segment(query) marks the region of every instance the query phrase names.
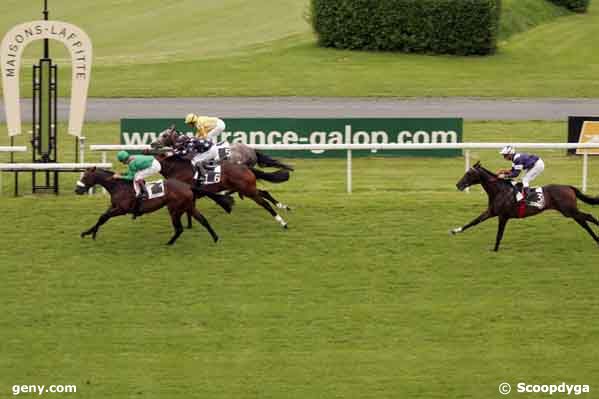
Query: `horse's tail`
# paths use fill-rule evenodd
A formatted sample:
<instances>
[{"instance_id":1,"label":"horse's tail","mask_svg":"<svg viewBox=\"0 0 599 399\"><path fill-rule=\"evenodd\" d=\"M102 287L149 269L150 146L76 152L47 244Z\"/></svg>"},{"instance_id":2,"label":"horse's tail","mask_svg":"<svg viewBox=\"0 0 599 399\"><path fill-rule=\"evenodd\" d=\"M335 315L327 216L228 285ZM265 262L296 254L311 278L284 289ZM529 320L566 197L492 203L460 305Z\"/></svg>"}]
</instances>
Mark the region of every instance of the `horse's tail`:
<instances>
[{"instance_id":1,"label":"horse's tail","mask_svg":"<svg viewBox=\"0 0 599 399\"><path fill-rule=\"evenodd\" d=\"M257 159L257 162L260 167L275 167L284 169L290 171L294 171L293 167L273 158L272 158L265 154L258 151L255 151Z\"/></svg>"},{"instance_id":2,"label":"horse's tail","mask_svg":"<svg viewBox=\"0 0 599 399\"><path fill-rule=\"evenodd\" d=\"M577 198L588 204L595 205L599 205L599 197L591 197L586 195L579 190L575 187L571 186L575 193Z\"/></svg>"},{"instance_id":3,"label":"horse's tail","mask_svg":"<svg viewBox=\"0 0 599 399\"><path fill-rule=\"evenodd\" d=\"M234 198L229 195L222 195L213 193L194 186L192 186L192 191L199 197L206 196L215 202L220 206L228 213L231 213L234 203Z\"/></svg>"},{"instance_id":4,"label":"horse's tail","mask_svg":"<svg viewBox=\"0 0 599 399\"><path fill-rule=\"evenodd\" d=\"M281 169L271 173L265 172L254 168L250 168L253 173L257 179L259 179L274 183L280 183L288 181L290 177L289 171Z\"/></svg>"}]
</instances>

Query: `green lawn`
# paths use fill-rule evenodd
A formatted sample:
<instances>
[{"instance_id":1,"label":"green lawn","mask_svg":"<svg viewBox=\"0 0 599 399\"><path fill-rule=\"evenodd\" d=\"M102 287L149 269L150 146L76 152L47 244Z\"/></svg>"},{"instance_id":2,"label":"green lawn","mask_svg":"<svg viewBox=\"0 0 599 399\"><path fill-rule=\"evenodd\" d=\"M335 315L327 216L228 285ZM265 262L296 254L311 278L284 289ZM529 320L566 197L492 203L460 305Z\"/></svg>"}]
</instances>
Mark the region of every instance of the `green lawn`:
<instances>
[{"instance_id":1,"label":"green lawn","mask_svg":"<svg viewBox=\"0 0 599 399\"><path fill-rule=\"evenodd\" d=\"M74 22L89 32L95 44L95 64L90 95L104 97L211 96L464 96L499 97L599 97L599 55L595 50L595 39L599 34L599 3L593 2L587 15L573 15L543 0L505 1L499 52L491 57L463 57L341 51L317 47L310 27L305 18L308 2L303 0L267 1L253 2L228 0L220 2L182 1L175 5L157 1L144 2L132 1L110 7L106 2L81 1L75 5L65 0L57 0L52 5L54 17ZM21 21L31 19L39 14L35 4L21 5L19 1L9 0L9 13L0 15L0 28L6 29ZM30 73L28 68L23 79L25 94L29 93ZM26 56L32 61L39 53L39 47L27 51ZM61 79L66 82L70 73L66 67L61 69ZM63 84L60 95L66 95L67 87Z\"/></svg>"},{"instance_id":2,"label":"green lawn","mask_svg":"<svg viewBox=\"0 0 599 399\"><path fill-rule=\"evenodd\" d=\"M500 382L542 384L594 384L599 371L598 276L594 269L599 260L599 249L578 225L553 213L509 223L500 253L491 253L497 222L490 221L460 236L450 237L447 231L472 219L487 203L479 188L468 194L457 192L454 185L463 173L463 159L355 159L353 195L344 194L344 161L293 161L297 169L290 182L265 187L295 210L285 215L291 228L286 231L253 203L238 200L234 212L229 216L204 200L198 204L222 239L216 246L199 226L183 234L173 249L163 245L172 233L165 210L134 221L125 216L106 223L95 242L78 236L106 208L106 197L46 196L0 197L0 235L6 242L0 249L0 272L3 276L0 294L0 391L8 397L14 384L77 384L77 398L379 398L500 398L497 388ZM564 141L565 123L465 123L465 140ZM581 160L564 156L562 151L543 151L548 168L538 182L579 184ZM89 125L87 135L93 143L118 142L116 124ZM506 166L494 150L473 154L491 168ZM596 160L591 159L591 193L599 194ZM76 175L64 176L65 188L72 189ZM5 174L5 194L11 179Z\"/></svg>"}]
</instances>

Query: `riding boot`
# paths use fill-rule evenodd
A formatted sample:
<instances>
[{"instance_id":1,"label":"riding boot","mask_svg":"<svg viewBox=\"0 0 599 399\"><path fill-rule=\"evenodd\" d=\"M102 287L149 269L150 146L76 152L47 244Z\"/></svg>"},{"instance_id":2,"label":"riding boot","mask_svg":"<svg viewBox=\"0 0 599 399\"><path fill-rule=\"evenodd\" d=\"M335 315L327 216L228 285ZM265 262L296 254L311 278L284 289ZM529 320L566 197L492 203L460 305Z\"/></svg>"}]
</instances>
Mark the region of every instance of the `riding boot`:
<instances>
[{"instance_id":1,"label":"riding boot","mask_svg":"<svg viewBox=\"0 0 599 399\"><path fill-rule=\"evenodd\" d=\"M195 180L197 185L201 185L205 179L206 175L206 171L203 165L203 162L198 162L195 166L194 180Z\"/></svg>"},{"instance_id":2,"label":"riding boot","mask_svg":"<svg viewBox=\"0 0 599 399\"><path fill-rule=\"evenodd\" d=\"M143 214L142 208L144 199L148 198L147 197L145 189L145 187L141 187L140 194L136 197L133 212L133 217L131 218L135 219Z\"/></svg>"}]
</instances>

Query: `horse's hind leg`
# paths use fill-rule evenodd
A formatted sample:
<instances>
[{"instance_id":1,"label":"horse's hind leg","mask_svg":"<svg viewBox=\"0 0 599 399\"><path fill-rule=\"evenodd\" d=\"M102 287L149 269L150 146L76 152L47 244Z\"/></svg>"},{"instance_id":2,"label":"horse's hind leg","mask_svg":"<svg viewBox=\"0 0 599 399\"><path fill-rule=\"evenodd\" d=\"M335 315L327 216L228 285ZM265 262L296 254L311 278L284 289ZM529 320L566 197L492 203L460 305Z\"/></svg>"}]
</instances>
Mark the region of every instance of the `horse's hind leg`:
<instances>
[{"instance_id":1,"label":"horse's hind leg","mask_svg":"<svg viewBox=\"0 0 599 399\"><path fill-rule=\"evenodd\" d=\"M167 245L171 245L175 243L175 242L182 233L184 230L183 226L181 222L181 217L182 213L180 212L170 211L172 224L175 230L175 232L171 239L168 241Z\"/></svg>"},{"instance_id":2,"label":"horse's hind leg","mask_svg":"<svg viewBox=\"0 0 599 399\"><path fill-rule=\"evenodd\" d=\"M254 201L265 209L280 223L283 228L288 228L287 222L285 222L281 216L277 214L277 213L265 199L261 197L259 193L257 193L257 194L252 197L251 197Z\"/></svg>"},{"instance_id":3,"label":"horse's hind leg","mask_svg":"<svg viewBox=\"0 0 599 399\"><path fill-rule=\"evenodd\" d=\"M583 213L579 213L573 217L576 222L588 232L595 241L595 242L599 244L599 238L593 231L588 224L586 220L588 215Z\"/></svg>"},{"instance_id":4,"label":"horse's hind leg","mask_svg":"<svg viewBox=\"0 0 599 399\"><path fill-rule=\"evenodd\" d=\"M187 212L187 219L188 223L187 228L190 229L192 228L192 216L191 212Z\"/></svg>"},{"instance_id":5,"label":"horse's hind leg","mask_svg":"<svg viewBox=\"0 0 599 399\"><path fill-rule=\"evenodd\" d=\"M269 201L278 208L288 210L286 211L291 211L291 209L289 206L278 201L267 191L265 190L258 190L259 195L263 198Z\"/></svg>"},{"instance_id":6,"label":"horse's hind leg","mask_svg":"<svg viewBox=\"0 0 599 399\"><path fill-rule=\"evenodd\" d=\"M206 219L195 207L192 211L187 214L192 213L194 218L209 232L213 239L215 243L218 241L218 236Z\"/></svg>"}]
</instances>

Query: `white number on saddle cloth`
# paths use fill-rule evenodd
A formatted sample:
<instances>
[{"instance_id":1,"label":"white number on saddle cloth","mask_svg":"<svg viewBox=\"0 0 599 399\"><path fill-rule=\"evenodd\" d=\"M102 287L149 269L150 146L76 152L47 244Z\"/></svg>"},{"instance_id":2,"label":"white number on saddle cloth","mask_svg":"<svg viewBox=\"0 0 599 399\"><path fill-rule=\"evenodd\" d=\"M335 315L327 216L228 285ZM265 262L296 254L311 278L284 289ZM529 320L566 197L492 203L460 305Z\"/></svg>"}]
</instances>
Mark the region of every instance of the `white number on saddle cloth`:
<instances>
[{"instance_id":1,"label":"white number on saddle cloth","mask_svg":"<svg viewBox=\"0 0 599 399\"><path fill-rule=\"evenodd\" d=\"M229 158L231 154L231 150L229 146L229 143L227 141L216 144L215 143L217 155L215 159L216 162L221 162L219 161L225 160Z\"/></svg>"},{"instance_id":2,"label":"white number on saddle cloth","mask_svg":"<svg viewBox=\"0 0 599 399\"><path fill-rule=\"evenodd\" d=\"M166 189L164 180L159 180L161 181L150 182L146 184L146 188L148 193L148 199L153 199L162 197L167 194L166 193Z\"/></svg>"},{"instance_id":3,"label":"white number on saddle cloth","mask_svg":"<svg viewBox=\"0 0 599 399\"><path fill-rule=\"evenodd\" d=\"M538 208L540 209L544 209L545 205L544 193L542 188L538 187L539 188L534 188L530 191L532 192L533 190L536 194L536 201L527 201L528 206L533 206ZM530 198L532 194L529 194L528 198Z\"/></svg>"},{"instance_id":4,"label":"white number on saddle cloth","mask_svg":"<svg viewBox=\"0 0 599 399\"><path fill-rule=\"evenodd\" d=\"M208 170L206 174L206 176L203 183L204 185L220 183L221 179L221 166L219 165L212 170Z\"/></svg>"}]
</instances>

